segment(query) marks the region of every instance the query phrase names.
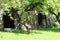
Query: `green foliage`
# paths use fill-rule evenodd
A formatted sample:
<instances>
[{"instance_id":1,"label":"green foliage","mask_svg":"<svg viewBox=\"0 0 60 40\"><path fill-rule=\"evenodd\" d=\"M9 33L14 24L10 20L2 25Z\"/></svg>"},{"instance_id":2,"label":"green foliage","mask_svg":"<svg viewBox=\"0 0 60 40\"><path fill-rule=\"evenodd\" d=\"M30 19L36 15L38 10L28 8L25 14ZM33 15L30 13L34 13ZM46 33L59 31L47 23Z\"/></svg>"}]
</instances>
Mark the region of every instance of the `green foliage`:
<instances>
[{"instance_id":1,"label":"green foliage","mask_svg":"<svg viewBox=\"0 0 60 40\"><path fill-rule=\"evenodd\" d=\"M35 8L38 10L42 10L42 12L47 14L49 6L50 7L52 7L53 8L55 13L58 13L56 12L60 11L60 1L58 0L36 0L38 1L34 0L2 0L4 1L0 0L0 6L1 4L0 8L1 7L6 10L10 7L18 8L24 10L26 6L32 4L30 3L34 3L39 2L43 4L43 6L40 5ZM40 6L41 6L41 7L40 8Z\"/></svg>"},{"instance_id":2,"label":"green foliage","mask_svg":"<svg viewBox=\"0 0 60 40\"><path fill-rule=\"evenodd\" d=\"M37 11L41 11L43 13L41 14L48 15L49 11L47 10L51 7L52 7L55 14L58 15L57 11L58 13L60 10L60 0L2 0L4 1L0 0L0 8L4 8L2 9L9 11L8 7L9 8L11 8L11 7L19 9L23 15L21 16L23 17L22 20L26 19L24 20L31 20L29 21L33 20L31 21L38 19L36 17L37 13L35 13L35 10ZM33 7L34 9L30 8L31 9L33 10L31 12L30 10L28 14L28 11L25 11L26 7L28 10L27 6L31 4L34 4L32 6L37 4L34 3L42 3L37 5L38 6Z\"/></svg>"}]
</instances>

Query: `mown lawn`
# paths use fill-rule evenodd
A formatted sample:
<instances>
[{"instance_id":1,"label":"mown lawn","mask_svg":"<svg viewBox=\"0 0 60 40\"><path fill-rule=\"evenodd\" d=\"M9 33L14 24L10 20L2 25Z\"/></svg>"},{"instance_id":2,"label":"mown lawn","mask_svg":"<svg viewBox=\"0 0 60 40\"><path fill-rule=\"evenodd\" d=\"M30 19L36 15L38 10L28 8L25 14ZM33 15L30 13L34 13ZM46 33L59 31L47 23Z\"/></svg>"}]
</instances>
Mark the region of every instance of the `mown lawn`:
<instances>
[{"instance_id":1,"label":"mown lawn","mask_svg":"<svg viewBox=\"0 0 60 40\"><path fill-rule=\"evenodd\" d=\"M33 29L32 34L28 35L30 34L23 33L21 32L22 33L18 32L0 32L0 40L60 40L60 32L47 31L38 30L34 30Z\"/></svg>"}]
</instances>

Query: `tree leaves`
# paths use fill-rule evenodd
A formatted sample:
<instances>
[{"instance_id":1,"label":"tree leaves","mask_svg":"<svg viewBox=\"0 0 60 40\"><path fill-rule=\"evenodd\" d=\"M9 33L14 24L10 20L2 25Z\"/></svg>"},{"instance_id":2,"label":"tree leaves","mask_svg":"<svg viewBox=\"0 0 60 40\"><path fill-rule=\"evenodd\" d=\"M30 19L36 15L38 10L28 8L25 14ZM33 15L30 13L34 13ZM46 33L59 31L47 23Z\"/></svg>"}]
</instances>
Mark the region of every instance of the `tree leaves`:
<instances>
[{"instance_id":1,"label":"tree leaves","mask_svg":"<svg viewBox=\"0 0 60 40\"><path fill-rule=\"evenodd\" d=\"M38 1L34 0L2 0L4 1L0 0L0 7L1 7L5 10L6 10L11 7L20 9L24 11L27 6L31 4L34 4L38 2L44 4L42 6L37 4L39 6L37 6L33 9L38 10L39 10L43 12L43 14L47 14L48 12L48 8L51 7L52 7L55 13L57 14L58 11L60 11L60 0L36 0ZM32 9L32 8L31 7L31 9Z\"/></svg>"}]
</instances>

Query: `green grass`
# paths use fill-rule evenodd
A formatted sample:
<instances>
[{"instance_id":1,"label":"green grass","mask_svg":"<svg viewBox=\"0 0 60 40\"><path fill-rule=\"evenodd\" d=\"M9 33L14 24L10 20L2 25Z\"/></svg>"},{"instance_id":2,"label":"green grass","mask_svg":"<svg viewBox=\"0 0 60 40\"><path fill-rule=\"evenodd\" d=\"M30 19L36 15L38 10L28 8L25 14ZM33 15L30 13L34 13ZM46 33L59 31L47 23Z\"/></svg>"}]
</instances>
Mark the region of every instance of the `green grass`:
<instances>
[{"instance_id":1,"label":"green grass","mask_svg":"<svg viewBox=\"0 0 60 40\"><path fill-rule=\"evenodd\" d=\"M26 32L18 31L20 32L0 32L0 40L60 40L60 32L47 31L42 30L44 31L40 30L34 30L33 29L32 34L28 35L30 34L26 34Z\"/></svg>"}]
</instances>

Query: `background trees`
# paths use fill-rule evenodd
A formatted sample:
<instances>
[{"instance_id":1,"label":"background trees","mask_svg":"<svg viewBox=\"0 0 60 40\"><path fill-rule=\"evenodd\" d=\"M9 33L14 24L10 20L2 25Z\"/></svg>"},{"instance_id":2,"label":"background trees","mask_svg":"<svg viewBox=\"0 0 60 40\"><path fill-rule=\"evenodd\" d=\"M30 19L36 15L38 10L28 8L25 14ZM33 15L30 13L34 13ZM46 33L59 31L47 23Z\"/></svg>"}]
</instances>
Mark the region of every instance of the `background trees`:
<instances>
[{"instance_id":1,"label":"background trees","mask_svg":"<svg viewBox=\"0 0 60 40\"><path fill-rule=\"evenodd\" d=\"M55 24L59 25L60 22L60 18L59 17L60 17L59 12L60 12L60 0L3 0L4 1L0 0L0 7L1 9L6 10L9 12L10 10L9 8L13 7L14 9L18 9L19 11L18 14L20 14L20 15L17 15L21 17L21 20L23 20L32 25L35 25L36 26L36 23L38 25L38 22L37 22L38 20L37 20L38 18L37 18L38 13L40 13L41 12L42 14L47 16L49 15L49 13L51 14L52 13L52 18L53 18ZM49 12L49 9L51 7L53 9L52 12ZM49 24L51 24L49 23ZM17 14L17 13L16 14ZM45 18L46 19L46 18ZM47 20L46 20L47 21Z\"/></svg>"}]
</instances>

